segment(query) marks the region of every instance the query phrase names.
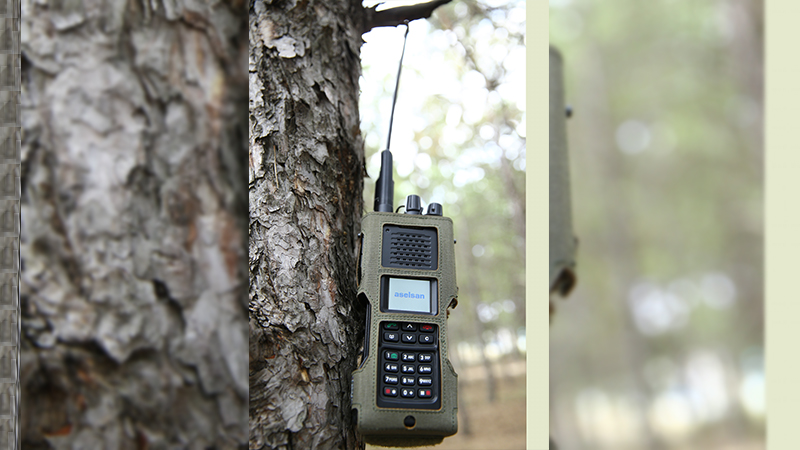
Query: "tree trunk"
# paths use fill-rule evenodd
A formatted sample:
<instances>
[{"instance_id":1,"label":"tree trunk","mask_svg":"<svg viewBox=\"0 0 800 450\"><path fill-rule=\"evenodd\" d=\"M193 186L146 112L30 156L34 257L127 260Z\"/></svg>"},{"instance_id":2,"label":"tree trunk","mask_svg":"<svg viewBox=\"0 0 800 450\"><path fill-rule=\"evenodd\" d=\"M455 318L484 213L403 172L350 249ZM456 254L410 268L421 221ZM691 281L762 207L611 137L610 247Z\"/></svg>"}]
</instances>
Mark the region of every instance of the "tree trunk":
<instances>
[{"instance_id":1,"label":"tree trunk","mask_svg":"<svg viewBox=\"0 0 800 450\"><path fill-rule=\"evenodd\" d=\"M355 1L255 2L250 11L250 255L250 448L361 448L350 410L350 374L356 367L356 354L363 335L364 307L356 305L356 253L363 203L364 152L358 113L358 80L361 72L359 55L366 11Z\"/></svg>"},{"instance_id":2,"label":"tree trunk","mask_svg":"<svg viewBox=\"0 0 800 450\"><path fill-rule=\"evenodd\" d=\"M22 0L22 123L22 265L20 290L22 306L21 416L23 448L127 449L164 448L243 448L247 440L245 407L248 397L244 348L246 343L244 241L246 237L244 166L245 147L244 2L85 0L46 1Z\"/></svg>"}]
</instances>

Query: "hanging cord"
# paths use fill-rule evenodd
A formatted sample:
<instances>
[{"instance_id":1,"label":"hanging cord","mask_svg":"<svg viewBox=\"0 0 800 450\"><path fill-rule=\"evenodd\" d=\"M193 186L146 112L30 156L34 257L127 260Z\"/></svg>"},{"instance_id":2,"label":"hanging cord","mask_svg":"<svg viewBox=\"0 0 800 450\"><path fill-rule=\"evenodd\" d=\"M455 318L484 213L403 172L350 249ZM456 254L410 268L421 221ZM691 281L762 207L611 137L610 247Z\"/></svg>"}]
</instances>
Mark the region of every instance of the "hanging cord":
<instances>
[{"instance_id":1,"label":"hanging cord","mask_svg":"<svg viewBox=\"0 0 800 450\"><path fill-rule=\"evenodd\" d=\"M402 68L402 64L404 56L407 41L407 37L409 32L409 21L405 20L404 22L406 29L404 36L404 41L397 76L391 111L390 118L386 149L388 150L390 147L393 119L399 86L400 77Z\"/></svg>"}]
</instances>

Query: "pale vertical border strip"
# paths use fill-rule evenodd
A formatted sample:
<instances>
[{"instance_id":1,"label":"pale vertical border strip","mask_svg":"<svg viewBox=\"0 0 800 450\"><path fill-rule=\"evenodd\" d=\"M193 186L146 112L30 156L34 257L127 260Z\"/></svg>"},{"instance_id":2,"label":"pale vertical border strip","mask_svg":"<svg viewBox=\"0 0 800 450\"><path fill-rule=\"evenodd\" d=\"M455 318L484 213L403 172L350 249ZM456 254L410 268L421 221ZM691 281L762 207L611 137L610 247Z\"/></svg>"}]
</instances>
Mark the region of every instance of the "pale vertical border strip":
<instances>
[{"instance_id":1,"label":"pale vertical border strip","mask_svg":"<svg viewBox=\"0 0 800 450\"><path fill-rule=\"evenodd\" d=\"M548 283L547 257L548 253L549 156L548 149L549 124L548 29L549 24L548 1L526 2L526 113L527 117L526 130L526 297L527 398L526 409L527 432L526 436L527 450L544 450L548 449L549 422L549 334L547 298L545 294Z\"/></svg>"},{"instance_id":2,"label":"pale vertical border strip","mask_svg":"<svg viewBox=\"0 0 800 450\"><path fill-rule=\"evenodd\" d=\"M797 422L797 410L800 403L800 359L798 350L800 310L800 286L797 282L800 251L800 134L798 107L800 103L800 63L796 44L800 41L800 3L796 0L765 0L765 56L766 80L765 87L766 161L765 192L766 217L765 250L766 368L767 380L766 400L768 421L767 448L773 450L799 448L800 438Z\"/></svg>"}]
</instances>

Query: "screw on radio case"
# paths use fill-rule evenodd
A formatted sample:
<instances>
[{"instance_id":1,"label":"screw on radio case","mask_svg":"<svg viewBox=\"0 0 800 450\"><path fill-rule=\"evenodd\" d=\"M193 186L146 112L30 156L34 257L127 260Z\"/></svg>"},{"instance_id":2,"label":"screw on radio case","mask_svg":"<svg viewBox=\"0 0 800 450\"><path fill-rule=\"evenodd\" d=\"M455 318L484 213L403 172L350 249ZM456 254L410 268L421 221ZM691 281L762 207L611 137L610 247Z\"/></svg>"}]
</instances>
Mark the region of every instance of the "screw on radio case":
<instances>
[{"instance_id":1,"label":"screw on radio case","mask_svg":"<svg viewBox=\"0 0 800 450\"><path fill-rule=\"evenodd\" d=\"M388 147L400 73L400 68L393 101L387 149L381 152L381 167L375 190L374 211L366 214L362 221L358 295L367 303L367 319L361 365L353 373L351 384L352 408L357 411L357 429L367 443L386 446L415 446L436 444L457 432L457 376L449 360L447 337L447 311L457 304L454 236L452 219L443 216L442 205L430 202L424 214L420 197L412 194L407 197L403 213L393 212L394 186L391 154Z\"/></svg>"}]
</instances>

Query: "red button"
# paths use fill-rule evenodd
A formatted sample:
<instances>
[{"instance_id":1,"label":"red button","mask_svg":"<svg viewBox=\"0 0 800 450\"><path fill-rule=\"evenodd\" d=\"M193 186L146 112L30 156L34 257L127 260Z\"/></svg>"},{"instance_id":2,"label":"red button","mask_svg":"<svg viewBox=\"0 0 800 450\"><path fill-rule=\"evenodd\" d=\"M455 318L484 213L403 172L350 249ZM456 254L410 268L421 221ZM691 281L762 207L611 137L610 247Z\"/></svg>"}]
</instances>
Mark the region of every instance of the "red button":
<instances>
[{"instance_id":1,"label":"red button","mask_svg":"<svg viewBox=\"0 0 800 450\"><path fill-rule=\"evenodd\" d=\"M429 332L433 331L433 326L431 325L422 325L421 327L421 331Z\"/></svg>"}]
</instances>

